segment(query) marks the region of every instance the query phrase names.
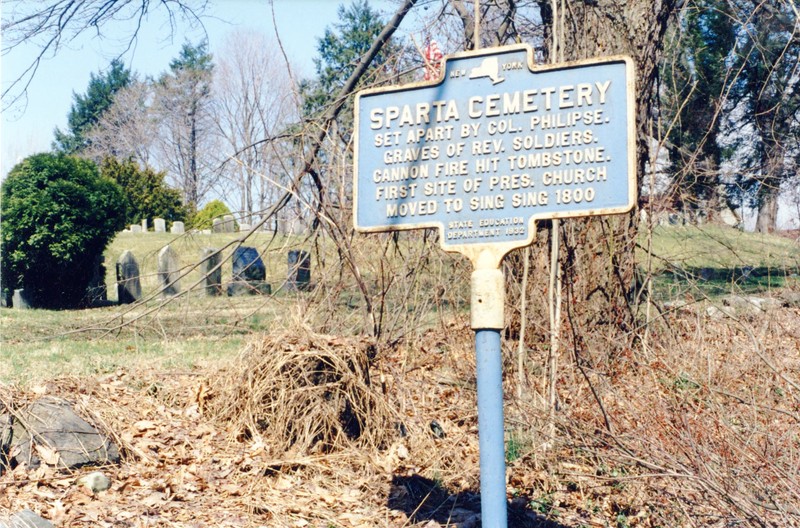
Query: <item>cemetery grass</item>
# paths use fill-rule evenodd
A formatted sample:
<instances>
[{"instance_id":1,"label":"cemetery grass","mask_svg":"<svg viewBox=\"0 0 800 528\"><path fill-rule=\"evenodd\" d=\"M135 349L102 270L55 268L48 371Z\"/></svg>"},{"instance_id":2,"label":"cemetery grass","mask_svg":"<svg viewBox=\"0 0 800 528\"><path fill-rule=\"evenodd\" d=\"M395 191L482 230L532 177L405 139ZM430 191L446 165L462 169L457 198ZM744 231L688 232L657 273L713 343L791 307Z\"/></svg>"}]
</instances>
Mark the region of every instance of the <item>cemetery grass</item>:
<instances>
[{"instance_id":1,"label":"cemetery grass","mask_svg":"<svg viewBox=\"0 0 800 528\"><path fill-rule=\"evenodd\" d=\"M139 363L163 369L183 369L225 360L235 355L254 332L263 332L284 326L288 314L315 328L325 316L320 310L337 311L340 319L350 319L346 332L355 335L364 334L363 315L358 296L341 290L337 298L316 309L310 306L320 301L306 292L287 292L281 287L286 278L286 253L291 249L311 250L311 243L302 237L255 233L243 243L260 248L274 293L271 297L206 297L199 286L200 272L196 267L202 247L224 248L227 257L241 234L191 234L148 233L144 234L120 233L105 251L106 283L110 304L116 301L114 264L124 250L131 250L139 261L145 302L135 306L111 306L75 311L0 310L0 381L24 383L63 375L85 375L106 373ZM676 300L714 304L725 295L771 295L784 287L799 288L797 274L800 267L800 246L795 238L746 233L730 228L710 226L656 226L652 233L652 258L649 262L654 286L654 298L660 302ZM156 261L159 250L169 243L176 252L182 267L182 295L167 302L158 295ZM421 324L426 327L449 316L468 313L468 292L462 288L453 290L451 302L432 306L413 298L427 313ZM454 268L462 273L469 268L456 257L447 256L440 281L451 279ZM638 258L643 275L647 266L648 232L641 233ZM336 260L334 247L316 246L325 259ZM375 237L363 237L363 254L370 255ZM231 274L230 258L223 262L223 283ZM421 285L423 291L437 288L436 284ZM315 271L314 280L327 280ZM408 310L414 310L414 304L406 304ZM315 257L314 268L320 259Z\"/></svg>"},{"instance_id":2,"label":"cemetery grass","mask_svg":"<svg viewBox=\"0 0 800 528\"><path fill-rule=\"evenodd\" d=\"M252 526L325 528L475 526L478 519L479 470L473 340L464 308L454 304L420 323L419 331L393 345L374 350L368 378L389 407L382 410L381 441L358 443L341 435L326 448L277 450L277 428L259 429L257 412L265 402L245 397L274 382L261 368L276 348L299 357L363 349L358 324L346 323L336 335L319 334L319 314L310 308L311 292L278 292L270 298L212 298L188 293L166 304L157 295L137 307L109 307L71 312L0 310L2 329L0 403L29 401L43 394L63 396L112 433L123 449L123 464L104 469L112 479L112 489L92 495L74 482L90 469L61 474L46 464L34 471L18 469L0 476L0 514L29 507L61 526ZM509 505L512 527L647 527L800 526L797 491L800 487L799 437L800 308L796 305L761 313L747 312L720 319L706 316L705 308L718 300L701 276L676 273L670 276L682 289L657 289L657 294L698 301L655 317L639 348L621 357L575 361L566 352L561 362L558 393L559 409L552 423L543 404L546 350L526 350L524 383L517 392L516 342L504 342ZM753 237L715 228L670 227L654 233L653 246L676 268L736 269L739 265L783 270L783 289L799 290L790 268L797 265L797 243L773 237ZM117 239L106 254L106 263L113 263L124 248L152 256L172 236L149 234L134 240ZM752 284L749 277L726 285L726 291L771 296L778 283ZM206 240L176 243L182 262L189 262ZM276 284L285 277L285 253L266 265ZM334 305L355 321L362 315L357 302ZM722 261L719 246L734 248L738 256ZM277 247L300 247L304 241L284 238ZM445 433L440 438L430 427L434 419ZM298 424L304 424L304 412L294 412Z\"/></svg>"}]
</instances>

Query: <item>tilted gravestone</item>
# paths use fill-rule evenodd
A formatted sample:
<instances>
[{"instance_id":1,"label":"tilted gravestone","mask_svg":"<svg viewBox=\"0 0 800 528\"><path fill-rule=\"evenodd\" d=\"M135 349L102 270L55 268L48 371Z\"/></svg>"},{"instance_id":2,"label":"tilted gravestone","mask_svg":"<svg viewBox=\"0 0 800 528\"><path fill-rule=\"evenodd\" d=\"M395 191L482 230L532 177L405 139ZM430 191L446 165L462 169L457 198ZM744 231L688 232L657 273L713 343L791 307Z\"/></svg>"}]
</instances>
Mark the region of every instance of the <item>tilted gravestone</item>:
<instances>
[{"instance_id":1,"label":"tilted gravestone","mask_svg":"<svg viewBox=\"0 0 800 528\"><path fill-rule=\"evenodd\" d=\"M266 268L257 250L252 247L242 246L235 249L233 255L233 281L228 285L227 292L229 296L249 294L267 294L271 293L271 286L265 282L266 276Z\"/></svg>"},{"instance_id":2,"label":"tilted gravestone","mask_svg":"<svg viewBox=\"0 0 800 528\"><path fill-rule=\"evenodd\" d=\"M204 248L200 251L202 260L200 266L201 273L204 279L206 294L212 296L221 295L222 291L221 281L222 273L220 264L221 258L220 252L215 248Z\"/></svg>"},{"instance_id":3,"label":"tilted gravestone","mask_svg":"<svg viewBox=\"0 0 800 528\"><path fill-rule=\"evenodd\" d=\"M309 287L310 279L310 256L308 252L301 250L292 250L288 252L288 265L287 288L291 290L304 290Z\"/></svg>"},{"instance_id":4,"label":"tilted gravestone","mask_svg":"<svg viewBox=\"0 0 800 528\"><path fill-rule=\"evenodd\" d=\"M179 285L179 264L177 255L169 244L161 249L158 255L158 277L162 295L166 297L178 294L180 290Z\"/></svg>"},{"instance_id":5,"label":"tilted gravestone","mask_svg":"<svg viewBox=\"0 0 800 528\"><path fill-rule=\"evenodd\" d=\"M155 218L153 221L154 227L154 231L158 233L162 233L166 232L166 223L164 219L160 218Z\"/></svg>"},{"instance_id":6,"label":"tilted gravestone","mask_svg":"<svg viewBox=\"0 0 800 528\"><path fill-rule=\"evenodd\" d=\"M141 296L141 290L139 266L132 252L125 250L119 258L116 264L117 289L118 301L121 304L128 304L137 301Z\"/></svg>"},{"instance_id":7,"label":"tilted gravestone","mask_svg":"<svg viewBox=\"0 0 800 528\"><path fill-rule=\"evenodd\" d=\"M173 234L184 234L185 232L185 226L184 222L180 221L174 221L171 226L170 231Z\"/></svg>"},{"instance_id":8,"label":"tilted gravestone","mask_svg":"<svg viewBox=\"0 0 800 528\"><path fill-rule=\"evenodd\" d=\"M101 465L109 463L118 463L120 458L118 448L107 436L102 434L77 414L67 401L59 398L47 397L38 400L27 407L15 412L11 421L5 420L0 429L3 438L11 437L9 452L12 463L36 468L42 462L63 469L74 469L91 465Z\"/></svg>"}]
</instances>

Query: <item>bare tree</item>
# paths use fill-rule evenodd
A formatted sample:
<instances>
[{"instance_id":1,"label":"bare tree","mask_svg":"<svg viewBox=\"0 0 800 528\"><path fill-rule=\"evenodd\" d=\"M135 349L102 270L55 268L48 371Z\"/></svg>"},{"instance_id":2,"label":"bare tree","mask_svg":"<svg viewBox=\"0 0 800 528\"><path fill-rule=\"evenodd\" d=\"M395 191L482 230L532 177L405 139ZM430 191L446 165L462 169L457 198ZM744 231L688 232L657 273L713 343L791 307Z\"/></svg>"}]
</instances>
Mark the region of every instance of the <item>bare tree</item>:
<instances>
[{"instance_id":1,"label":"bare tree","mask_svg":"<svg viewBox=\"0 0 800 528\"><path fill-rule=\"evenodd\" d=\"M120 46L123 54L134 46L146 17L151 14L165 17L171 34L180 20L199 25L207 6L207 0L161 0L154 2L147 0L48 0L37 2L22 0L7 0L3 2L2 38L2 56L10 53L22 45L34 47L37 51L30 63L18 78L11 80L4 89L2 95L4 108L10 107L26 96L27 89L43 61L56 55L61 49L84 34L91 33L98 38L111 41Z\"/></svg>"},{"instance_id":2,"label":"bare tree","mask_svg":"<svg viewBox=\"0 0 800 528\"><path fill-rule=\"evenodd\" d=\"M233 188L231 193L238 199L241 213L248 216L266 208L281 192L280 185L286 186L287 173L276 160L289 158L291 147L286 131L290 122L296 122L298 114L292 93L291 78L276 51L276 46L261 34L250 32L237 32L230 35L217 59L214 78L213 120L223 145L223 176Z\"/></svg>"},{"instance_id":3,"label":"bare tree","mask_svg":"<svg viewBox=\"0 0 800 528\"><path fill-rule=\"evenodd\" d=\"M151 109L154 93L153 87L148 81L137 81L116 93L113 104L103 113L98 122L87 134L90 146L84 154L98 162L109 155L122 159L133 159L144 167L153 165L158 127L157 121Z\"/></svg>"},{"instance_id":4,"label":"bare tree","mask_svg":"<svg viewBox=\"0 0 800 528\"><path fill-rule=\"evenodd\" d=\"M184 44L179 56L170 63L170 71L162 76L155 85L154 110L159 121L160 129L159 136L161 162L168 172L173 186L182 191L184 204L194 210L216 183L218 175L218 165L215 154L217 137L214 124L212 90L213 65L211 56L207 49L207 41L198 45Z\"/></svg>"}]
</instances>

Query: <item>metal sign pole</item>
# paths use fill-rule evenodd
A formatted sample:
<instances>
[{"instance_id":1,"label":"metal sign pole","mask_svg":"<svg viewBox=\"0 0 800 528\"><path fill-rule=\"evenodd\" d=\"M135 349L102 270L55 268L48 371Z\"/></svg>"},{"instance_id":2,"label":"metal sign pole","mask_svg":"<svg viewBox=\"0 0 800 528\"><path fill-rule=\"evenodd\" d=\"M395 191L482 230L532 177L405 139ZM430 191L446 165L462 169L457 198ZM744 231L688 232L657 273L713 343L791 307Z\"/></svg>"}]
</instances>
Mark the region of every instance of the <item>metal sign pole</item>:
<instances>
[{"instance_id":1,"label":"metal sign pole","mask_svg":"<svg viewBox=\"0 0 800 528\"><path fill-rule=\"evenodd\" d=\"M501 333L504 322L504 280L502 271L496 267L481 268L477 258L473 263L475 267L471 280L471 325L475 333L475 341L477 376L478 424L480 455L481 525L486 528L507 528L507 509L505 467L504 422L502 374Z\"/></svg>"},{"instance_id":2,"label":"metal sign pole","mask_svg":"<svg viewBox=\"0 0 800 528\"><path fill-rule=\"evenodd\" d=\"M481 519L483 528L507 528L507 504L506 500L504 424L502 369L501 330L504 326L504 300L505 286L502 272L499 268L502 254L496 256L496 264L488 264L480 258L473 259L473 271L471 279L471 326L475 333L476 369L477 387L481 506ZM476 50L481 47L480 34L480 0L474 0L474 46Z\"/></svg>"}]
</instances>

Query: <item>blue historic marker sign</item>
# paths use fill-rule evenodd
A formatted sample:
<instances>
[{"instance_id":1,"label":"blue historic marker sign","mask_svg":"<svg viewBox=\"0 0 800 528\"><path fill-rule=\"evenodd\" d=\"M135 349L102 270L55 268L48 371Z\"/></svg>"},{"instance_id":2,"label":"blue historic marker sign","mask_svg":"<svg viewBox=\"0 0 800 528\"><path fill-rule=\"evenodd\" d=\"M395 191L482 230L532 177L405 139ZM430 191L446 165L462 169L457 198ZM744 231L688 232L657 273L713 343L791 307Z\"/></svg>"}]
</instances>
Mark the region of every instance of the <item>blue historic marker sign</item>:
<instances>
[{"instance_id":1,"label":"blue historic marker sign","mask_svg":"<svg viewBox=\"0 0 800 528\"><path fill-rule=\"evenodd\" d=\"M532 50L526 44L459 54L446 58L442 81L361 91L356 98L355 183L355 228L366 232L439 227L443 249L456 251L482 244L497 244L507 248L529 245L534 236L534 220L627 212L634 206L636 193L635 174L633 65L628 57L614 57L548 67L532 66Z\"/></svg>"}]
</instances>

